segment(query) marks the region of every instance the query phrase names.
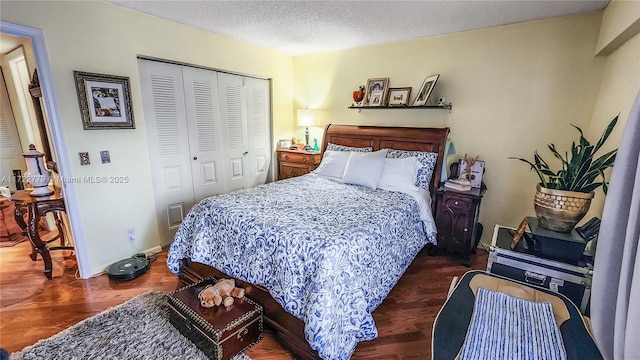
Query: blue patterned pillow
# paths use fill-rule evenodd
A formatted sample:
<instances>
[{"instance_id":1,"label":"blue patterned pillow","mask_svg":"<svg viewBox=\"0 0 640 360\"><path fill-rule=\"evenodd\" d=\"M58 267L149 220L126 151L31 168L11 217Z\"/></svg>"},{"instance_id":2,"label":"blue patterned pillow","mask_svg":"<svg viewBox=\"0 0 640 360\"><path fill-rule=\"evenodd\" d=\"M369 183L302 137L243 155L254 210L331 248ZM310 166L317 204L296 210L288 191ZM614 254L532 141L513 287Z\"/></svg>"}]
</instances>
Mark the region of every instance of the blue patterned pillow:
<instances>
[{"instance_id":1,"label":"blue patterned pillow","mask_svg":"<svg viewBox=\"0 0 640 360\"><path fill-rule=\"evenodd\" d=\"M417 157L420 164L417 174L417 177L415 185L429 191L429 187L437 159L437 153L429 152L396 150L390 149L387 154L387 158L396 158Z\"/></svg>"},{"instance_id":2,"label":"blue patterned pillow","mask_svg":"<svg viewBox=\"0 0 640 360\"><path fill-rule=\"evenodd\" d=\"M331 151L343 151L364 152L372 152L374 148L370 147L366 147L360 148L334 144L330 142L327 146L326 150Z\"/></svg>"}]
</instances>

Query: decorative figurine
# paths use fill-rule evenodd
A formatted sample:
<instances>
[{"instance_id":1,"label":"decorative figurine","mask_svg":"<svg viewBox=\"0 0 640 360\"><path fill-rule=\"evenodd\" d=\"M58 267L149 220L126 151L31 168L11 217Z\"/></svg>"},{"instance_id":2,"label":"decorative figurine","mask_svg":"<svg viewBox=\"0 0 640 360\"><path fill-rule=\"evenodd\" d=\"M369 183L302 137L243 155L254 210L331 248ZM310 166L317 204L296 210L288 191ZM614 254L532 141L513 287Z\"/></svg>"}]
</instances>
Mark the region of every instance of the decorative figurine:
<instances>
[{"instance_id":1,"label":"decorative figurine","mask_svg":"<svg viewBox=\"0 0 640 360\"><path fill-rule=\"evenodd\" d=\"M359 90L354 91L353 94L353 98L354 102L353 106L362 106L362 101L364 98L365 92L364 94L365 87L364 85L360 85L359 88Z\"/></svg>"},{"instance_id":2,"label":"decorative figurine","mask_svg":"<svg viewBox=\"0 0 640 360\"><path fill-rule=\"evenodd\" d=\"M27 171L24 175L24 179L33 186L33 190L29 195L34 197L41 196L47 196L53 194L52 190L47 187L51 179L51 172L45 167L43 159L44 154L36 150L35 145L31 144L29 146L29 151L23 154L27 167Z\"/></svg>"}]
</instances>

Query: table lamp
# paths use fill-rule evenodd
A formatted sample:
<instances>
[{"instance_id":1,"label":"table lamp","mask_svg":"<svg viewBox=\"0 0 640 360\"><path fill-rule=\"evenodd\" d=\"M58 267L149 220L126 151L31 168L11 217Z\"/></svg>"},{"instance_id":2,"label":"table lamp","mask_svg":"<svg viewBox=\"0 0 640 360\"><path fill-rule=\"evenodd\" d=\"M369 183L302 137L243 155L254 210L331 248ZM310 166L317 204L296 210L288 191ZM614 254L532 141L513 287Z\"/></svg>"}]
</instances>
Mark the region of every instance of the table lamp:
<instances>
[{"instance_id":1,"label":"table lamp","mask_svg":"<svg viewBox=\"0 0 640 360\"><path fill-rule=\"evenodd\" d=\"M313 148L309 144L309 126L316 126L317 122L317 117L316 110L310 109L297 109L297 126L305 126L305 140L306 142L303 150L308 151L313 151Z\"/></svg>"}]
</instances>

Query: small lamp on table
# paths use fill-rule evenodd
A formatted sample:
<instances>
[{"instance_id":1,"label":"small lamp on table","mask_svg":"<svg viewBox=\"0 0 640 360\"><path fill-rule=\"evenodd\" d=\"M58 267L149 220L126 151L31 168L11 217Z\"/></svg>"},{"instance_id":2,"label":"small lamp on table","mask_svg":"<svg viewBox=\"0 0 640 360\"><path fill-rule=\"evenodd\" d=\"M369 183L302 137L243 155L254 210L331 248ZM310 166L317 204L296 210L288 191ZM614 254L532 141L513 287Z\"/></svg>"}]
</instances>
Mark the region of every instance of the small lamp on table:
<instances>
[{"instance_id":1,"label":"small lamp on table","mask_svg":"<svg viewBox=\"0 0 640 360\"><path fill-rule=\"evenodd\" d=\"M313 152L313 148L309 145L309 127L316 126L317 122L317 117L316 110L310 109L297 109L297 126L305 126L305 140L306 142L303 150Z\"/></svg>"}]
</instances>

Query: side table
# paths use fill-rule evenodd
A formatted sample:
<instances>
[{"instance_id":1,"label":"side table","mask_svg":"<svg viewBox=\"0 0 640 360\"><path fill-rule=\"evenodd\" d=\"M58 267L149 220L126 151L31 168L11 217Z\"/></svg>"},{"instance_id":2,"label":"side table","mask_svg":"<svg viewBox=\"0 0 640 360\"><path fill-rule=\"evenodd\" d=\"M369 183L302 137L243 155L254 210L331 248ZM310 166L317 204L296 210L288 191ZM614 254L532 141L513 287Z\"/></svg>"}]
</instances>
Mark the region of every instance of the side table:
<instances>
[{"instance_id":1,"label":"side table","mask_svg":"<svg viewBox=\"0 0 640 360\"><path fill-rule=\"evenodd\" d=\"M56 190L51 196L33 197L29 195L29 191L23 190L19 190L12 194L10 199L15 205L14 217L18 225L27 235L32 247L30 258L35 262L38 253L42 256L45 266L44 274L50 279L52 278L52 261L49 251L54 250L73 250L75 247L66 245L62 226L62 222L57 212L61 211L66 212L63 196ZM56 225L59 235L45 242L40 239L38 228L40 218L48 213L56 211ZM60 246L49 246L49 243L60 238ZM27 223L24 222L24 213L28 213L28 218Z\"/></svg>"},{"instance_id":2,"label":"side table","mask_svg":"<svg viewBox=\"0 0 640 360\"><path fill-rule=\"evenodd\" d=\"M463 258L463 264L468 267L471 265L470 254L475 254L475 250L482 234L482 225L478 222L480 205L482 198L486 192L486 187L478 188L463 192L449 189L442 186L436 190L436 207L435 220L437 228L437 246L441 249L445 249L449 252L457 252L461 254Z\"/></svg>"},{"instance_id":3,"label":"side table","mask_svg":"<svg viewBox=\"0 0 640 360\"><path fill-rule=\"evenodd\" d=\"M281 180L304 175L314 170L321 162L321 153L317 152L308 152L301 150L277 149L277 156L279 173L278 180Z\"/></svg>"}]
</instances>

